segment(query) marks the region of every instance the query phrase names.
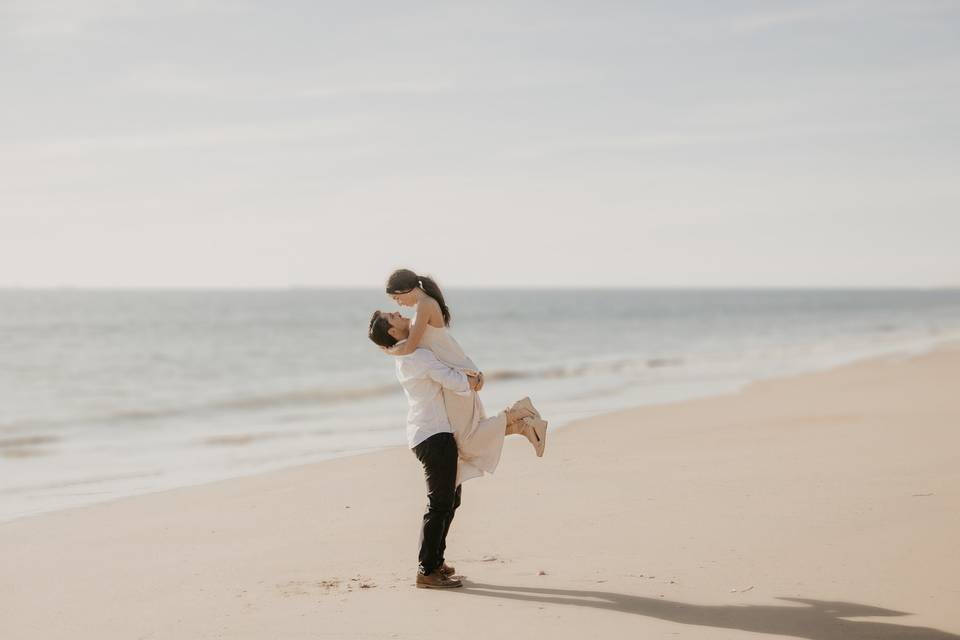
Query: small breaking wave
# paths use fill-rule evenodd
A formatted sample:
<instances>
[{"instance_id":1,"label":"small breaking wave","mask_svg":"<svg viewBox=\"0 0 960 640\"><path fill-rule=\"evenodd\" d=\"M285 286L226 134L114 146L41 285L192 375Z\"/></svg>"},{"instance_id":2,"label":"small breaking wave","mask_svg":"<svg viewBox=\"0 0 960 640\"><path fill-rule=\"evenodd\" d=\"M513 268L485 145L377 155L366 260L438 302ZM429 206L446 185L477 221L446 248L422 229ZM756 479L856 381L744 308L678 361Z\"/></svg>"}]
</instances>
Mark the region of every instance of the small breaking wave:
<instances>
[{"instance_id":1,"label":"small breaking wave","mask_svg":"<svg viewBox=\"0 0 960 640\"><path fill-rule=\"evenodd\" d=\"M70 488L80 486L102 484L117 480L137 479L151 477L157 477L162 475L162 471L145 471L128 473L86 477L47 483L13 486L0 489L0 494L13 494L36 491Z\"/></svg>"},{"instance_id":2,"label":"small breaking wave","mask_svg":"<svg viewBox=\"0 0 960 640\"><path fill-rule=\"evenodd\" d=\"M47 435L36 435L34 436L28 436L8 438L0 438L0 457L7 458L31 458L43 456L49 454L49 450L43 447L57 443L60 439L59 437Z\"/></svg>"},{"instance_id":3,"label":"small breaking wave","mask_svg":"<svg viewBox=\"0 0 960 640\"><path fill-rule=\"evenodd\" d=\"M60 427L79 424L109 424L157 420L235 411L249 410L253 411L275 408L303 406L330 405L370 398L381 397L398 393L400 388L395 384L373 387L335 390L321 389L240 398L176 407L149 409L126 409L104 414L87 416L71 419L62 419L21 421L11 425L0 425L0 431L23 431L29 428L41 428Z\"/></svg>"},{"instance_id":4,"label":"small breaking wave","mask_svg":"<svg viewBox=\"0 0 960 640\"><path fill-rule=\"evenodd\" d=\"M682 365L685 361L681 358L665 358L631 359L583 363L561 366L553 366L523 370L519 369L507 369L484 372L487 380L544 379L556 379L580 377L589 375L633 372L649 368L656 368Z\"/></svg>"}]
</instances>

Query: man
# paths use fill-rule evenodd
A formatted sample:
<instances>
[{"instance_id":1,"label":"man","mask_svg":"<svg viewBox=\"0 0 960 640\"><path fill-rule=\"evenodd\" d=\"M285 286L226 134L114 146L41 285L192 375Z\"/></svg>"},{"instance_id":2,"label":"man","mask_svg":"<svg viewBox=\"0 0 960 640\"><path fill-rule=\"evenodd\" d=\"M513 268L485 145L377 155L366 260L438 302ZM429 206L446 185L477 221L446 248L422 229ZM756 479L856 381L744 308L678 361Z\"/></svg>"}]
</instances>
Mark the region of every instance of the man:
<instances>
[{"instance_id":1,"label":"man","mask_svg":"<svg viewBox=\"0 0 960 640\"><path fill-rule=\"evenodd\" d=\"M455 570L444 562L446 538L456 510L461 502L461 487L456 484L458 457L458 447L444 406L443 389L466 394L479 389L482 385L481 376L470 376L439 361L429 349L420 348L408 355L396 357L396 373L408 400L407 437L409 446L423 466L427 485L428 503L420 534L419 564L416 579L417 588L451 588L463 586L461 581L454 577ZM371 318L368 335L374 343L387 348L408 337L411 322L399 314L376 311ZM505 411L508 429L533 413L527 409L517 406Z\"/></svg>"}]
</instances>

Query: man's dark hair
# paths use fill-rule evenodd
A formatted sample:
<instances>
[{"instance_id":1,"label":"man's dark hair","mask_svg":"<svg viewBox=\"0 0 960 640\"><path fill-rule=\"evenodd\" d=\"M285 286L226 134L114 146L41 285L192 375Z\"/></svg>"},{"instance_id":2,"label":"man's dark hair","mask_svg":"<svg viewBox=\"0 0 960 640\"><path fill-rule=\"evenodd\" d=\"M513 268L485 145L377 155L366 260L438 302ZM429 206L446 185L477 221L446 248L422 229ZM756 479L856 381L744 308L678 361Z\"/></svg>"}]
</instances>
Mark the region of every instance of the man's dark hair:
<instances>
[{"instance_id":1,"label":"man's dark hair","mask_svg":"<svg viewBox=\"0 0 960 640\"><path fill-rule=\"evenodd\" d=\"M371 318L368 333L368 337L377 345L388 348L392 347L399 341L389 334L390 324L386 317L382 316L380 310L374 312Z\"/></svg>"}]
</instances>

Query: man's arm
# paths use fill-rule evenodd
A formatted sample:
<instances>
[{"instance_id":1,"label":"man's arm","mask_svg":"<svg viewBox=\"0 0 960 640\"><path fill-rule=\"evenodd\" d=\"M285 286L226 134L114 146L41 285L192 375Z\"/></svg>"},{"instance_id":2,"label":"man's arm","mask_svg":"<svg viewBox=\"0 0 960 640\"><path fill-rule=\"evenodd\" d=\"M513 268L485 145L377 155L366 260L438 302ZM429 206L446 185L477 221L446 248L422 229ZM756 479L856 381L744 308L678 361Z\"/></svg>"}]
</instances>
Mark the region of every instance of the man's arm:
<instances>
[{"instance_id":1,"label":"man's arm","mask_svg":"<svg viewBox=\"0 0 960 640\"><path fill-rule=\"evenodd\" d=\"M443 387L452 391L462 393L466 393L475 388L476 384L476 378L467 375L461 371L452 368L436 359L431 355L426 368L427 376L438 383Z\"/></svg>"}]
</instances>

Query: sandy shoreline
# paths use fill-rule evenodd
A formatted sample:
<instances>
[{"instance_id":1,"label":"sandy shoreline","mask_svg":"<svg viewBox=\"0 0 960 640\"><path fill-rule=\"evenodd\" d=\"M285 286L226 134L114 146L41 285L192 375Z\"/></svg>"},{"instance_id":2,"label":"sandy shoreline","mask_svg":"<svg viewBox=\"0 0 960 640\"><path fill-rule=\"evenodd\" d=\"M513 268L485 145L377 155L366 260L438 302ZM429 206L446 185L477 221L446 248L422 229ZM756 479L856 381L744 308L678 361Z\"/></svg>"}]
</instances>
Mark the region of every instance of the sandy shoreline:
<instances>
[{"instance_id":1,"label":"sandy shoreline","mask_svg":"<svg viewBox=\"0 0 960 640\"><path fill-rule=\"evenodd\" d=\"M393 449L250 477L129 498L0 524L0 638L342 638L537 637L747 637L749 632L827 640L846 638L960 638L960 466L958 460L960 345L948 344L932 353L910 358L882 357L822 372L754 383L736 395L634 409L579 422L551 435L545 458L537 460L523 439L508 439L500 469L493 477L469 482L448 542L448 558L466 578L464 590L436 592L412 589L417 531L424 501L421 469L409 450Z\"/></svg>"}]
</instances>

